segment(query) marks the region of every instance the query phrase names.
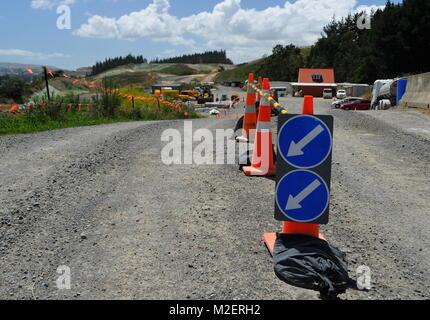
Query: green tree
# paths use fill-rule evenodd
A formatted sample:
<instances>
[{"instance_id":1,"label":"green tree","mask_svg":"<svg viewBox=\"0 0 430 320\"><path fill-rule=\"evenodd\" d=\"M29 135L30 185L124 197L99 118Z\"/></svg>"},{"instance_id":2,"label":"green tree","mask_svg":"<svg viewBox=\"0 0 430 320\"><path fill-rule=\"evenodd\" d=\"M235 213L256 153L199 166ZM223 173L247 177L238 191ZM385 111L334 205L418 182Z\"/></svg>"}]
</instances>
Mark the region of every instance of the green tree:
<instances>
[{"instance_id":1,"label":"green tree","mask_svg":"<svg viewBox=\"0 0 430 320\"><path fill-rule=\"evenodd\" d=\"M266 58L256 73L264 77L279 81L297 81L299 68L303 66L304 61L301 53L301 49L297 47L292 44L284 46L278 44L273 48L272 55Z\"/></svg>"},{"instance_id":2,"label":"green tree","mask_svg":"<svg viewBox=\"0 0 430 320\"><path fill-rule=\"evenodd\" d=\"M25 83L22 79L18 78L2 77L0 79L0 97L8 99L12 99L15 103L23 103L25 95L29 94L29 85Z\"/></svg>"}]
</instances>

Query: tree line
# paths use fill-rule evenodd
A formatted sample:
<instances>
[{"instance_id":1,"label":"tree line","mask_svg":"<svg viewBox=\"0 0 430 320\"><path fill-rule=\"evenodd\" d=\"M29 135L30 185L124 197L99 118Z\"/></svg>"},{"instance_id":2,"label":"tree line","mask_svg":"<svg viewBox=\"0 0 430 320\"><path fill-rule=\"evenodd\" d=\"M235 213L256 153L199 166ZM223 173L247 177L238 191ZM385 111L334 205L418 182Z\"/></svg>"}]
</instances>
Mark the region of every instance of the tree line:
<instances>
[{"instance_id":1,"label":"tree line","mask_svg":"<svg viewBox=\"0 0 430 320\"><path fill-rule=\"evenodd\" d=\"M170 58L162 59L156 58L149 63L172 63L195 64L211 64L209 63L218 64L234 64L227 56L225 50L221 50L219 51L209 51L202 53L198 53L179 56Z\"/></svg>"},{"instance_id":2,"label":"tree line","mask_svg":"<svg viewBox=\"0 0 430 320\"><path fill-rule=\"evenodd\" d=\"M116 67L125 65L134 64L143 64L148 62L148 60L141 55L135 56L131 54L128 55L122 58L122 56L114 58L109 58L102 62L98 62L93 66L92 67L92 71L91 75L96 75Z\"/></svg>"},{"instance_id":3,"label":"tree line","mask_svg":"<svg viewBox=\"0 0 430 320\"><path fill-rule=\"evenodd\" d=\"M314 45L308 48L299 48L291 44L286 46L278 45L273 49L272 55L265 59L257 71L258 74L282 81L296 81L298 77L298 69L302 67L313 68L334 68L337 82L372 83L377 79L393 78L418 73L430 71L430 60L428 56L430 49L430 0L404 0L403 3L395 4L388 0L384 8L371 13L371 29L359 29L356 21L361 17L362 13L351 14L341 20L332 20L328 25L324 27L322 35Z\"/></svg>"}]
</instances>

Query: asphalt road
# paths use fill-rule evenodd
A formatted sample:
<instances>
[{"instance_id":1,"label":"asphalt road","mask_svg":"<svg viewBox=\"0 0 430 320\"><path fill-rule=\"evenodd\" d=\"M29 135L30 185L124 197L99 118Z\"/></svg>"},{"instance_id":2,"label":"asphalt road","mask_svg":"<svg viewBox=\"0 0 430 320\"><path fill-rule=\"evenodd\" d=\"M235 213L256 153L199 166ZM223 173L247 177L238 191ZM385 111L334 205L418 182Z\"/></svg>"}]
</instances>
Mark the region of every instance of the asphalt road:
<instances>
[{"instance_id":1,"label":"asphalt road","mask_svg":"<svg viewBox=\"0 0 430 320\"><path fill-rule=\"evenodd\" d=\"M274 274L271 259L260 238L265 231L279 231L280 224L273 219L275 183L271 179L246 177L235 165L164 165L159 157L164 144L160 138L164 130L173 128L183 132L184 121L166 121L112 124L94 127L76 128L26 135L0 137L0 298L9 299L318 299L318 293L283 284ZM347 253L351 276L355 277L356 268L364 264L372 270L372 288L369 292L350 291L339 297L343 299L430 299L430 201L428 196L430 191L430 118L418 112L406 110L361 112L346 112L330 109L328 101L316 100L316 113L335 115L335 139L330 223L320 228L329 241ZM211 130L233 128L236 120L207 118L192 121L193 129L207 128ZM71 290L60 290L56 288L57 269L62 264L71 269ZM280 99L292 113L299 112L302 98Z\"/></svg>"}]
</instances>

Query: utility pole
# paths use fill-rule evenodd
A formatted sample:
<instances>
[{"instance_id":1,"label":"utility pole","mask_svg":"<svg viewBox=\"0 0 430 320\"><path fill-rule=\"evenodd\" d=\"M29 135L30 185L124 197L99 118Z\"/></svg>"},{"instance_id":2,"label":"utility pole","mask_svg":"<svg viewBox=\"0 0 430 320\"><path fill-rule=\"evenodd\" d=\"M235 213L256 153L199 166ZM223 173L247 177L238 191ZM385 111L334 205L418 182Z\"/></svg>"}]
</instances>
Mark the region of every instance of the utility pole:
<instances>
[{"instance_id":1,"label":"utility pole","mask_svg":"<svg viewBox=\"0 0 430 320\"><path fill-rule=\"evenodd\" d=\"M43 67L44 71L44 74L46 87L47 93L48 101L51 102L50 91L49 91L48 74L47 67L45 66Z\"/></svg>"}]
</instances>

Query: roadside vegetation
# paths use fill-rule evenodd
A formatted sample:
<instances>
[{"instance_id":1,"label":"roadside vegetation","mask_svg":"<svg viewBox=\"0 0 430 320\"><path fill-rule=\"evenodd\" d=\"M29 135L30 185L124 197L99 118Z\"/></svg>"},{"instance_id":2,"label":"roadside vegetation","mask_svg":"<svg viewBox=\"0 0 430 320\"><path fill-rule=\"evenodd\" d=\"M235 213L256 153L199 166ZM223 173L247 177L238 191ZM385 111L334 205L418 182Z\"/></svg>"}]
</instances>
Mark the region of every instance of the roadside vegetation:
<instances>
[{"instance_id":1,"label":"roadside vegetation","mask_svg":"<svg viewBox=\"0 0 430 320\"><path fill-rule=\"evenodd\" d=\"M99 93L87 99L83 99L78 95L71 94L63 96L54 96L49 103L45 97L44 97L32 104L25 105L20 112L16 113L6 112L0 112L0 135L30 133L40 131L44 131L64 128L104 124L117 122L136 121L159 120L167 120L193 118L199 117L194 111L188 110L186 106L177 104L171 105L173 101L162 100L160 101L150 95L146 94L138 87L129 87L121 89L108 89L110 92ZM121 97L117 95L120 92L124 94Z\"/></svg>"},{"instance_id":2,"label":"roadside vegetation","mask_svg":"<svg viewBox=\"0 0 430 320\"><path fill-rule=\"evenodd\" d=\"M2 76L0 79L0 103L23 103L26 97L27 97L32 93L31 86L20 78L15 76Z\"/></svg>"}]
</instances>

